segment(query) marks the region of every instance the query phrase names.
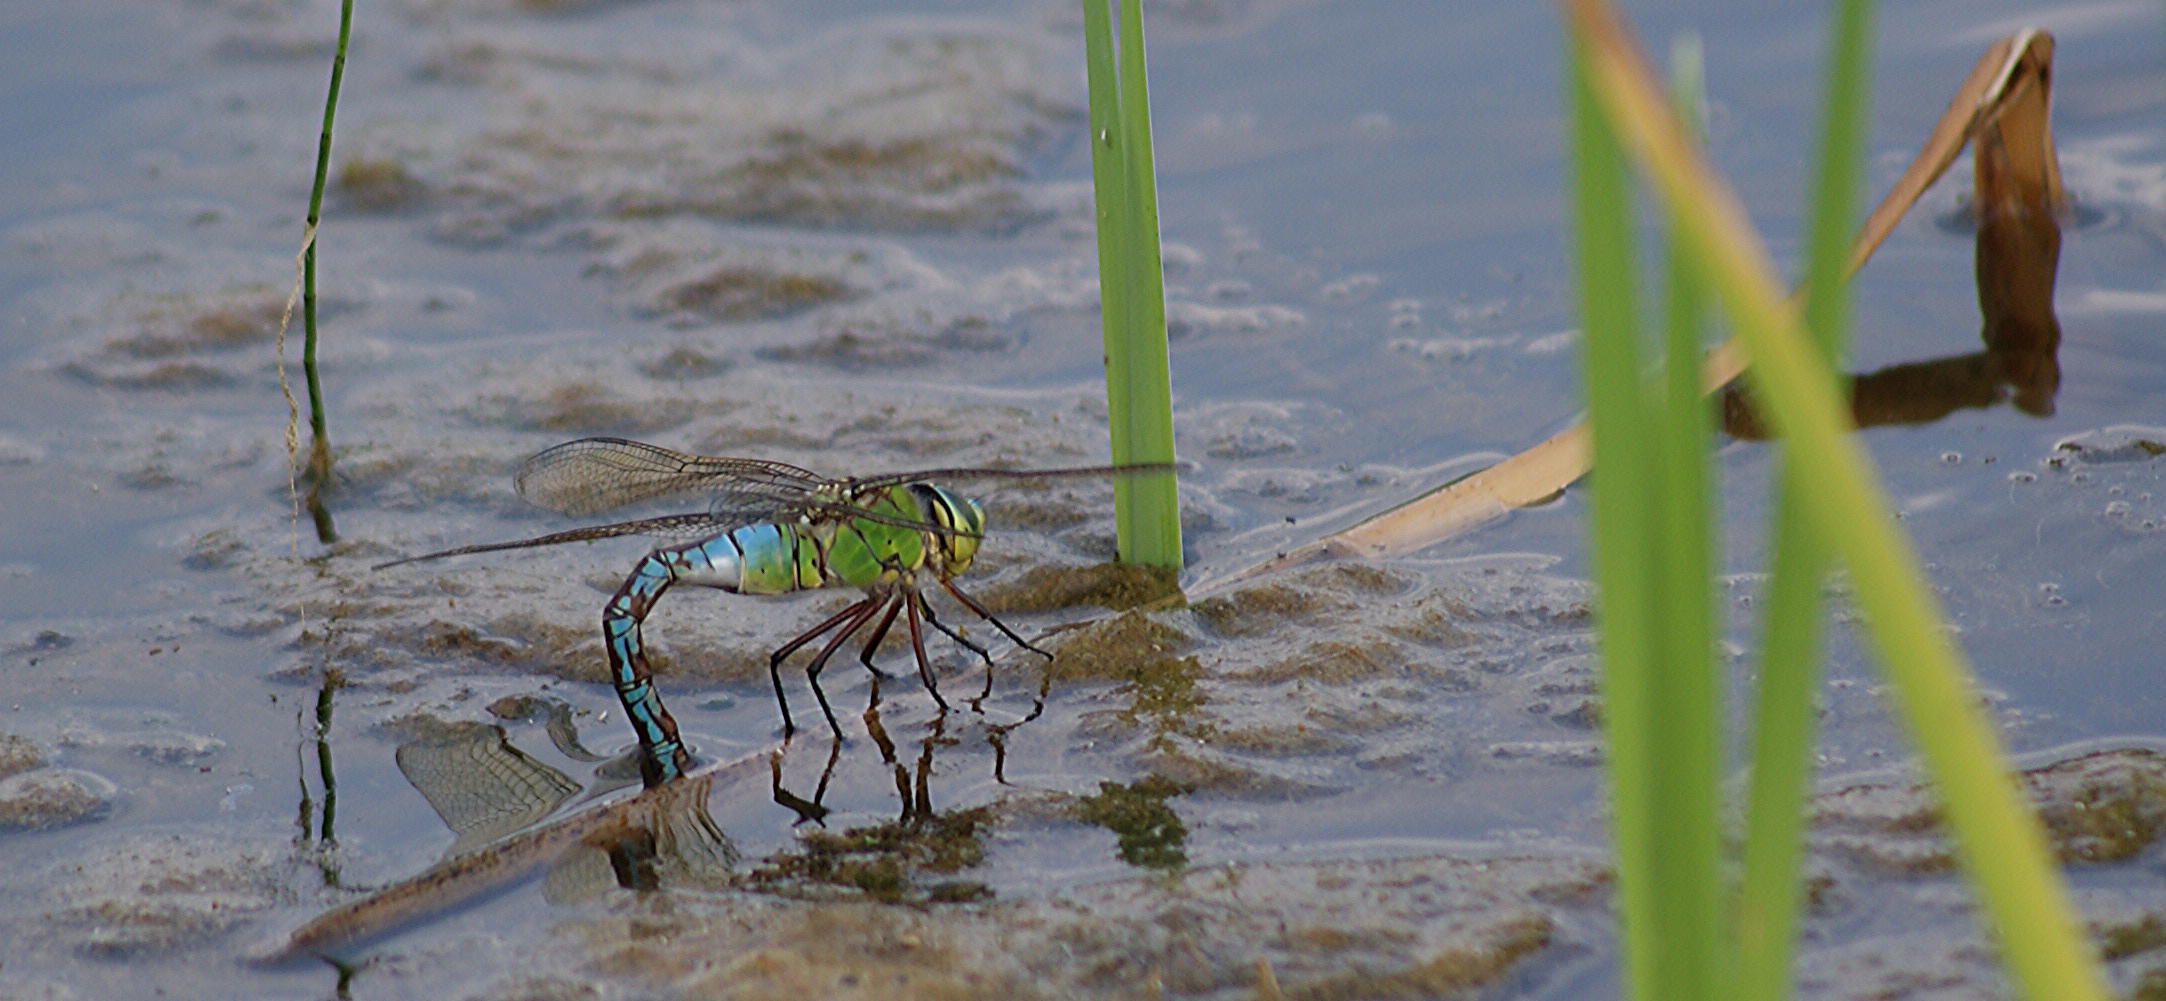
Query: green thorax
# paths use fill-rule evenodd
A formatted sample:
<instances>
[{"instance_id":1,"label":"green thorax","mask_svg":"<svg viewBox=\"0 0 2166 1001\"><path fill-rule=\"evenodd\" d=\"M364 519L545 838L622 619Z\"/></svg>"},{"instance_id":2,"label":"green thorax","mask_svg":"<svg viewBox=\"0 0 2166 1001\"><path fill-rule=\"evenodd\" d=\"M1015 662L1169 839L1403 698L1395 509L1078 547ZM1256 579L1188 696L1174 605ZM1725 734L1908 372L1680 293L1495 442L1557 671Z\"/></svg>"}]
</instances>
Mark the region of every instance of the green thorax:
<instances>
[{"instance_id":1,"label":"green thorax","mask_svg":"<svg viewBox=\"0 0 2166 1001\"><path fill-rule=\"evenodd\" d=\"M925 571L945 580L963 573L972 562L984 528L983 508L975 501L930 484L913 483L845 493L840 499L872 516L814 515L758 533L768 525L739 530L746 536L743 590L749 593L777 593L826 586L873 587Z\"/></svg>"}]
</instances>

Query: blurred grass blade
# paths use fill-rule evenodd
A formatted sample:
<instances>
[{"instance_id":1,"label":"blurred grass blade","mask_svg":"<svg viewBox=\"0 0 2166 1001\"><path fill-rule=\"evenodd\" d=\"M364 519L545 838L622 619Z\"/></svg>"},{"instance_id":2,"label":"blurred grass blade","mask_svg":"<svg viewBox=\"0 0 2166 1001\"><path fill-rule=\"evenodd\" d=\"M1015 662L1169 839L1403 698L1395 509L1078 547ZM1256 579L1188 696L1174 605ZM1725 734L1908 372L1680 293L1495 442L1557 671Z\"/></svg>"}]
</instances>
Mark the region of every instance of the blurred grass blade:
<instances>
[{"instance_id":1,"label":"blurred grass blade","mask_svg":"<svg viewBox=\"0 0 2166 1001\"><path fill-rule=\"evenodd\" d=\"M1726 977L1725 901L1721 876L1720 693L1712 655L1712 601L1706 465L1712 421L1699 380L1702 289L1681 251L1673 246L1665 360L1651 375L1638 333L1630 179L1614 135L1579 75L1574 76L1573 134L1581 306L1592 441L1603 472L1592 495L1606 732L1615 803L1613 817L1627 979L1632 997L1711 1000L1721 995ZM1693 105L1700 89L1697 50L1687 43L1679 48L1680 101Z\"/></svg>"},{"instance_id":2,"label":"blurred grass blade","mask_svg":"<svg viewBox=\"0 0 2166 1001\"><path fill-rule=\"evenodd\" d=\"M1162 269L1140 0L1121 1L1119 46L1116 52L1108 0L1084 0L1089 112L1112 458L1116 464L1173 462L1174 452ZM1114 484L1119 555L1125 561L1177 569L1183 564L1175 474L1167 472L1117 478Z\"/></svg>"},{"instance_id":3,"label":"blurred grass blade","mask_svg":"<svg viewBox=\"0 0 2166 1001\"><path fill-rule=\"evenodd\" d=\"M1680 224L1679 234L1703 268L1752 360L1755 391L1800 468L1811 469L1816 488L1806 495L1813 524L1838 548L1870 627L1869 636L1896 693L1898 707L1939 788L1953 836L2017 984L2033 999L2104 999L2104 982L2056 871L2039 818L2019 800L1997 738L1981 710L1963 660L1942 630L1943 615L1925 585L1917 556L1896 525L1862 445L1845 431L1845 407L1833 387L1832 370L1811 346L1739 204L1693 152L1612 9L1596 0L1563 0L1589 62L1585 71L1597 101Z\"/></svg>"},{"instance_id":4,"label":"blurred grass blade","mask_svg":"<svg viewBox=\"0 0 2166 1001\"><path fill-rule=\"evenodd\" d=\"M1593 451L1605 477L1592 498L1593 542L1598 589L1604 717L1614 801L1613 820L1626 974L1633 998L1658 998L1659 971L1651 960L1658 955L1661 929L1656 918L1661 893L1649 863L1658 849L1652 789L1649 676L1656 656L1649 614L1651 591L1636 580L1656 556L1648 528L1656 516L1645 494L1654 472L1641 451L1645 441L1632 432L1648 419L1640 374L1631 191L1621 150L1581 71L1586 59L1576 51L1570 60L1577 251L1586 390L1591 417Z\"/></svg>"},{"instance_id":5,"label":"blurred grass blade","mask_svg":"<svg viewBox=\"0 0 2166 1001\"><path fill-rule=\"evenodd\" d=\"M1189 588L1192 597L1206 596L1262 575L1324 558L1387 558L1412 553L1499 518L1513 509L1547 502L1593 466L1586 426L1578 423L1496 465L1441 486L1353 526L1237 572ZM2046 168L2030 168L2050 190L2056 206L2062 203L2058 170L2051 166L2051 138L2044 119L2044 102L2038 99L2050 75L2052 38L2042 32L2026 29L1996 43L1980 59L1905 172L1870 215L1851 244L1848 270L1860 268L1926 188L1947 169L1974 135L2013 110L2037 103L2038 117L2010 147L2023 150L2036 164L2035 151L2044 148ZM1733 381L1745 368L1745 354L1734 338L1710 351L1702 363L1702 387L1712 390Z\"/></svg>"},{"instance_id":6,"label":"blurred grass blade","mask_svg":"<svg viewBox=\"0 0 2166 1001\"><path fill-rule=\"evenodd\" d=\"M1806 790L1815 746L1823 583L1832 564L1831 551L1812 525L1802 493L1812 482L1812 471L1788 460L1778 465L1772 556L1755 723L1742 884L1738 904L1740 995L1765 1001L1789 998L1797 912L1802 896L1798 868ZM1873 12L1866 0L1848 0L1834 5L1822 116L1823 134L1809 221L1807 278L1803 292L1805 322L1830 372L1839 371L1847 352L1849 252L1846 246L1862 164L1864 125L1869 118L1867 70Z\"/></svg>"},{"instance_id":7,"label":"blurred grass blade","mask_svg":"<svg viewBox=\"0 0 2166 1001\"><path fill-rule=\"evenodd\" d=\"M1661 845L1653 860L1666 895L1657 916L1662 920L1664 997L1714 999L1725 995L1729 976L1728 900L1722 875L1723 687L1714 656L1713 525L1709 467L1714 416L1701 386L1700 364L1706 293L1696 268L1673 237L1667 261L1666 334L1659 381L1649 387L1659 417L1645 431L1655 448L1653 545L1659 570L1652 587L1657 656L1651 680L1648 726L1658 734L1663 755L1654 773L1654 816L1661 818ZM1697 35L1673 42L1671 94L1680 116L1699 135L1704 121L1703 61ZM1636 586L1650 586L1644 574Z\"/></svg>"}]
</instances>

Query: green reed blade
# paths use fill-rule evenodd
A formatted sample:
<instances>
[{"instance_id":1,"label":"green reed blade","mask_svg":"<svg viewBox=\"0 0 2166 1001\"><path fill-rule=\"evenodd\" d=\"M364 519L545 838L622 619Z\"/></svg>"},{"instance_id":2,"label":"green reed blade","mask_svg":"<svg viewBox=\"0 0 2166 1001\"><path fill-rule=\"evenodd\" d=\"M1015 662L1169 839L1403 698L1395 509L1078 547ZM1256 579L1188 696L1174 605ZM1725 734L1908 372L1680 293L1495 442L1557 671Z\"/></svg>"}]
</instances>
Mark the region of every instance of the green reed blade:
<instances>
[{"instance_id":1,"label":"green reed blade","mask_svg":"<svg viewBox=\"0 0 2166 1001\"><path fill-rule=\"evenodd\" d=\"M1645 494L1654 471L1642 452L1645 444L1634 431L1647 423L1639 357L1633 224L1625 163L1616 138L1595 103L1576 52L1571 79L1574 177L1586 390L1593 429L1594 466L1600 473L1590 501L1598 588L1604 711L1614 798L1614 826L1627 978L1635 998L1657 997L1659 970L1650 960L1660 951L1661 931L1656 918L1662 900L1650 863L1658 849L1651 776L1652 739L1649 676L1656 653L1649 615L1651 594L1637 580L1654 558L1648 530L1654 516Z\"/></svg>"},{"instance_id":2,"label":"green reed blade","mask_svg":"<svg viewBox=\"0 0 2166 1001\"><path fill-rule=\"evenodd\" d=\"M1811 524L1804 495L1812 472L1786 460L1778 469L1771 566L1746 821L1744 872L1738 904L1740 996L1765 1001L1784 1001L1792 995L1791 966L1801 894L1798 858L1815 744L1823 583L1832 564L1832 550ZM1830 371L1838 371L1847 351L1849 233L1857 204L1869 88L1866 74L1874 7L1864 0L1846 0L1834 6L1823 113L1823 137L1810 210L1805 322Z\"/></svg>"},{"instance_id":3,"label":"green reed blade","mask_svg":"<svg viewBox=\"0 0 2166 1001\"><path fill-rule=\"evenodd\" d=\"M1728 908L1722 869L1723 684L1714 655L1713 524L1709 469L1713 412L1701 388L1700 362L1707 291L1683 249L1672 238L1667 265L1667 333L1660 382L1649 387L1660 417L1645 430L1661 459L1655 475L1655 553L1660 569L1650 601L1659 654L1652 678L1649 725L1657 735L1662 756L1654 773L1653 814L1661 819L1662 843L1652 860L1663 897L1655 917L1661 921L1663 997L1716 999L1728 983ZM1697 136L1705 114L1702 60L1696 35L1673 43L1672 95L1680 116Z\"/></svg>"},{"instance_id":4,"label":"green reed blade","mask_svg":"<svg viewBox=\"0 0 2166 1001\"><path fill-rule=\"evenodd\" d=\"M2033 999L2104 999L2106 984L2056 870L2040 819L2020 799L2000 744L1979 703L1963 658L1942 628L1944 617L1926 585L1917 554L1892 518L1886 495L1860 442L1848 432L1847 407L1835 390L1833 370L1809 341L1780 287L1771 262L1734 197L1697 157L1666 107L1614 11L1598 0L1565 0L1584 65L1585 91L1617 130L1677 221L1679 236L1730 316L1750 357L1756 395L1792 454L1788 461L1811 474L1803 502L1820 536L1832 543L1850 575L1875 650L1891 681L1898 708L1935 779L1958 848L2017 985Z\"/></svg>"},{"instance_id":5,"label":"green reed blade","mask_svg":"<svg viewBox=\"0 0 2166 1001\"><path fill-rule=\"evenodd\" d=\"M1614 819L1628 980L1633 996L1712 1000L1725 982L1724 896L1720 870L1720 687L1712 654L1711 533L1706 469L1711 415L1698 382L1704 292L1675 247L1667 298L1667 363L1651 376L1642 356L1636 303L1631 191L1621 150L1577 75L1574 133L1586 381L1598 478L1592 501L1600 605L1604 707L1615 799ZM1696 49L1682 51L1680 93L1698 95Z\"/></svg>"},{"instance_id":6,"label":"green reed blade","mask_svg":"<svg viewBox=\"0 0 2166 1001\"><path fill-rule=\"evenodd\" d=\"M1084 0L1089 115L1112 457L1115 464L1173 462L1174 448L1162 270L1140 2L1123 2L1117 55L1108 0ZM1167 471L1119 478L1114 485L1119 553L1123 561L1179 569L1182 560L1176 475Z\"/></svg>"}]
</instances>

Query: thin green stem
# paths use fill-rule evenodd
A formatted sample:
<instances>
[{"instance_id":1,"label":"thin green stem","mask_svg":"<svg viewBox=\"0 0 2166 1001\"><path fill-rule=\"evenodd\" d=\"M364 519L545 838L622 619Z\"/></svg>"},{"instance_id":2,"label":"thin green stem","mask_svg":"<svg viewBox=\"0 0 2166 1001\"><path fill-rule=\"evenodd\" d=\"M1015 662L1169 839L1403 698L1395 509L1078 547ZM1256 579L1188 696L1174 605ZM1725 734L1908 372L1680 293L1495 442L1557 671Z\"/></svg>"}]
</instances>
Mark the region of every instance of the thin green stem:
<instances>
[{"instance_id":1,"label":"thin green stem","mask_svg":"<svg viewBox=\"0 0 2166 1001\"><path fill-rule=\"evenodd\" d=\"M331 70L306 225L303 302L304 340L302 362L310 403L311 447L306 470L310 485L308 503L321 543L336 542L336 532L320 493L330 481L331 459L322 387L317 361L317 241L323 197L326 189L331 151L333 125L350 39L352 19L352 0L342 0L339 34Z\"/></svg>"}]
</instances>

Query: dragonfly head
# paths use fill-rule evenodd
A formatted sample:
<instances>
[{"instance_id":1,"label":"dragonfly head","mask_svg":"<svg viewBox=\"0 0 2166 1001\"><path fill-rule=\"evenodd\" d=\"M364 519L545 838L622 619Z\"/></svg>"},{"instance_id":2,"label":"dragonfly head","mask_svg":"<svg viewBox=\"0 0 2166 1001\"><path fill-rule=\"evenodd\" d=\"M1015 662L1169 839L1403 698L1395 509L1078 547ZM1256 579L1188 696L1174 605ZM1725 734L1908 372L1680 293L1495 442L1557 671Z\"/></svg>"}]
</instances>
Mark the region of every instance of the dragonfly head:
<instances>
[{"instance_id":1,"label":"dragonfly head","mask_svg":"<svg viewBox=\"0 0 2166 1001\"><path fill-rule=\"evenodd\" d=\"M961 574L972 562L980 544L985 523L984 509L977 501L930 484L916 484L918 499L929 520L945 530L940 538L940 571L943 577L951 577Z\"/></svg>"}]
</instances>

